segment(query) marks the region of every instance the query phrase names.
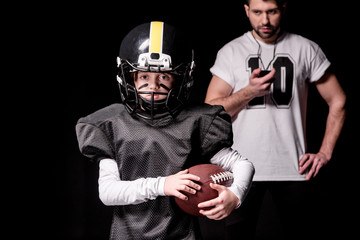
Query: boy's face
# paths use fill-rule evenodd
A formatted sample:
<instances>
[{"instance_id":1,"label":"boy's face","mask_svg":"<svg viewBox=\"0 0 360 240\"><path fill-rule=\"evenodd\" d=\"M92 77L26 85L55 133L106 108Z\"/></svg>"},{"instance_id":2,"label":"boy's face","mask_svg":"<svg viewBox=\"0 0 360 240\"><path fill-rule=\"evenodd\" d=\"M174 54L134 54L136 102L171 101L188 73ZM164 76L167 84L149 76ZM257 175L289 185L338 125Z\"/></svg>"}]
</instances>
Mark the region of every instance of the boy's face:
<instances>
[{"instance_id":1,"label":"boy's face","mask_svg":"<svg viewBox=\"0 0 360 240\"><path fill-rule=\"evenodd\" d=\"M139 71L135 75L134 81L137 91L144 92L152 92L165 93L166 95L158 94L154 94L154 101L166 99L169 91L173 86L175 82L175 79L173 75L166 73L144 72ZM141 97L148 100L151 100L152 96L152 94L140 94Z\"/></svg>"}]
</instances>

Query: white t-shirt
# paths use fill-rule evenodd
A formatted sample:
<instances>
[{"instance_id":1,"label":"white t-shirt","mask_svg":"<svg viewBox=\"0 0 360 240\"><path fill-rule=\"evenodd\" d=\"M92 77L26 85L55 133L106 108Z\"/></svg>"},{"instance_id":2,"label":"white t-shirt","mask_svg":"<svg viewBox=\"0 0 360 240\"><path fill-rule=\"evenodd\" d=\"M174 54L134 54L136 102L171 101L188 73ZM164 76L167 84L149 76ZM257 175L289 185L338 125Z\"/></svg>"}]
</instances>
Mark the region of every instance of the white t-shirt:
<instances>
[{"instance_id":1,"label":"white t-shirt","mask_svg":"<svg viewBox=\"0 0 360 240\"><path fill-rule=\"evenodd\" d=\"M271 87L271 94L253 99L233 120L234 143L232 147L246 156L255 165L255 172L254 181L281 181L304 180L306 175L299 175L299 161L306 150L306 139L305 132L307 99L309 82L314 82L320 79L330 64L324 53L316 43L301 36L289 33L283 33L275 44L266 44L260 41L256 41L250 31L231 41L219 50L215 63L210 70L214 74L229 83L235 92L248 85L249 80L252 70L261 67L264 71L269 65L268 70L276 68L275 80Z\"/></svg>"}]
</instances>

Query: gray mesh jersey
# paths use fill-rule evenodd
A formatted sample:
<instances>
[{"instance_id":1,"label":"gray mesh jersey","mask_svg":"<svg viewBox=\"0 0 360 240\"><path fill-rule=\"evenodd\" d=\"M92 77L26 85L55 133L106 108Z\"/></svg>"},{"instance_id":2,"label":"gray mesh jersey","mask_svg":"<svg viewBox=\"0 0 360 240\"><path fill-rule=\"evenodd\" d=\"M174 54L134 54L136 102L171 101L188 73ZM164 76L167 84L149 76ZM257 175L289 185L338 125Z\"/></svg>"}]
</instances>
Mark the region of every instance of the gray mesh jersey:
<instances>
[{"instance_id":1,"label":"gray mesh jersey","mask_svg":"<svg viewBox=\"0 0 360 240\"><path fill-rule=\"evenodd\" d=\"M83 118L79 119L76 129L80 150L84 155L96 161L106 158L113 158L117 162L121 179L130 181L143 177L155 177L171 175L191 166L202 163L207 163L212 156L221 149L232 145L232 132L231 119L221 106L211 106L206 104L184 109L173 119L170 115L157 120L149 121L132 116L128 113L122 104L113 104ZM197 227L191 216L178 209L172 197L160 196L155 199L139 204L133 205L115 206L110 239L187 239Z\"/></svg>"}]
</instances>

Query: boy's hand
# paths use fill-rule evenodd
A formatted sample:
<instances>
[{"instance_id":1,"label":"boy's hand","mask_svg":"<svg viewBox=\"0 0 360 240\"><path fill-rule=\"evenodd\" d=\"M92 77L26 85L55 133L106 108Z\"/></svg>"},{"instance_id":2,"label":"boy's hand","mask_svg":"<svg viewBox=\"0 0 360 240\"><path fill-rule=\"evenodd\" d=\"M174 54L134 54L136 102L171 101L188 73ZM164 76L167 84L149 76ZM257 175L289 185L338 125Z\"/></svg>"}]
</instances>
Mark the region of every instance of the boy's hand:
<instances>
[{"instance_id":1,"label":"boy's hand","mask_svg":"<svg viewBox=\"0 0 360 240\"><path fill-rule=\"evenodd\" d=\"M182 194L181 191L192 194L196 194L196 190L200 190L201 189L200 185L199 185L192 181L199 181L200 179L199 177L192 174L189 174L189 170L187 169L182 171L181 171L173 175L168 176L165 180L164 193L168 196L172 196L177 197L183 200L187 200L188 199L186 195Z\"/></svg>"},{"instance_id":2,"label":"boy's hand","mask_svg":"<svg viewBox=\"0 0 360 240\"><path fill-rule=\"evenodd\" d=\"M226 217L240 204L240 200L237 198L235 194L226 187L218 184L210 183L210 187L218 191L219 195L218 197L211 200L200 203L198 205L199 208L210 207L214 207L209 210L199 210L201 211L199 212L210 219L216 220L220 220Z\"/></svg>"}]
</instances>

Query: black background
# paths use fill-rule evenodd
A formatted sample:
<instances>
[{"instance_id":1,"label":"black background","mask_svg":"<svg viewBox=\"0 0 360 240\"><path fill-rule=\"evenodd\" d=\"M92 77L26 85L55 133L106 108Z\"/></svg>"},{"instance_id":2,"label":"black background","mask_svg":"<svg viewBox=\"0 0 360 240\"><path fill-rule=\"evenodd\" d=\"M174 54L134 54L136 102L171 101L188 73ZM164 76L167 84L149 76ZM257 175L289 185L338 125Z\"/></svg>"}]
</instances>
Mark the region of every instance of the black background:
<instances>
[{"instance_id":1,"label":"black background","mask_svg":"<svg viewBox=\"0 0 360 240\"><path fill-rule=\"evenodd\" d=\"M48 10L46 16L56 20L51 27L51 44L44 45L51 53L51 59L56 58L56 64L52 64L48 79L52 79L53 74L60 78L56 84L48 84L48 88L60 90L54 119L61 119L61 127L45 131L57 131L50 139L57 138L61 142L48 149L49 170L51 173L46 183L51 182L51 190L55 190L55 195L50 198L46 196L38 204L44 216L35 229L36 236L48 239L94 239L98 240L107 239L111 222L111 207L104 206L99 200L97 189L98 166L82 156L78 149L75 132L76 121L81 117L112 103L120 101L116 79L116 60L121 40L129 30L141 23L154 20L165 21L186 31L194 46L197 69L196 82L193 92L192 101L203 101L211 75L209 70L215 59L217 51L226 43L250 29L241 1L198 2L185 0L176 2L163 1L135 2L101 3L71 4L55 6ZM309 238L321 236L353 236L358 221L357 192L357 169L359 158L356 154L357 137L356 114L358 101L356 96L359 78L357 69L358 65L358 48L356 28L356 13L348 7L335 2L320 0L316 1L289 1L284 27L289 31L302 35L318 43L332 63L332 67L348 97L348 113L345 125L330 163L322 169L320 174L310 182L312 196L310 200L309 212L296 214L306 214L311 221L299 227L299 231L319 230L315 232L309 232ZM309 94L308 117L308 143L310 152L316 152L321 144L327 112L327 107L312 85ZM263 213L258 228L258 239L268 239L281 232L276 214L269 196L264 203ZM40 192L45 193L50 189L42 188ZM44 57L45 62L51 60Z\"/></svg>"}]
</instances>

